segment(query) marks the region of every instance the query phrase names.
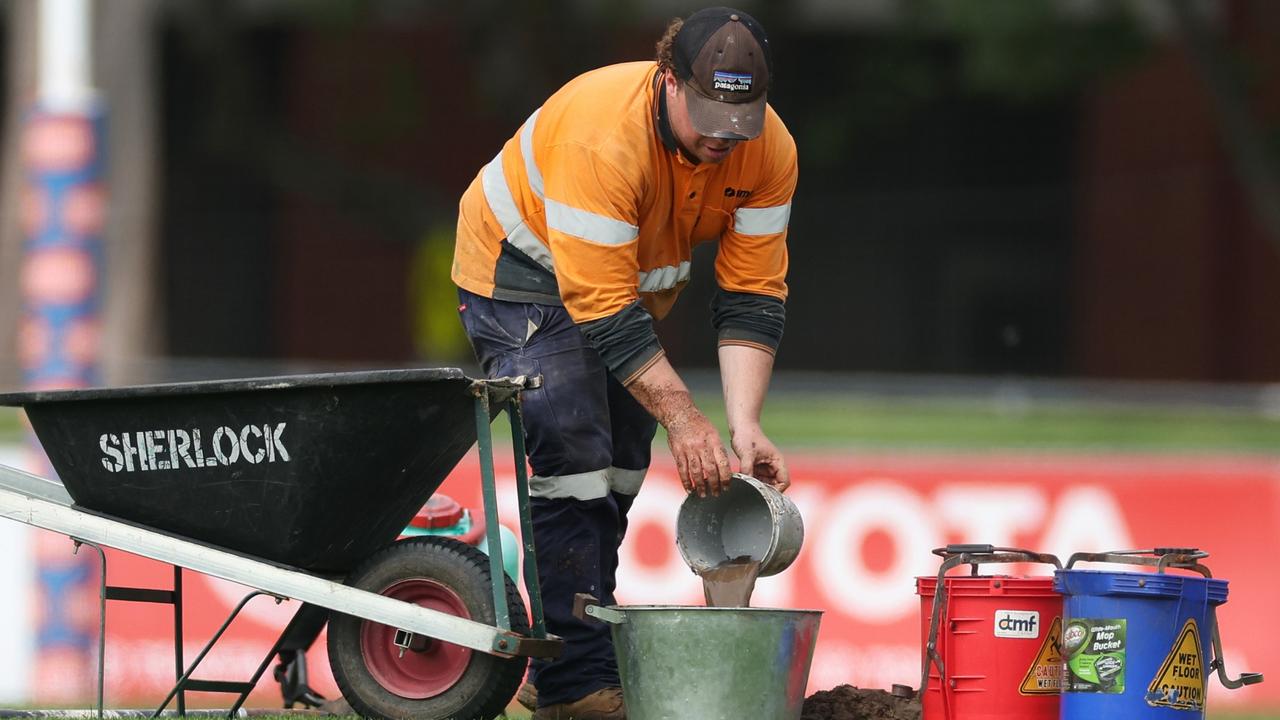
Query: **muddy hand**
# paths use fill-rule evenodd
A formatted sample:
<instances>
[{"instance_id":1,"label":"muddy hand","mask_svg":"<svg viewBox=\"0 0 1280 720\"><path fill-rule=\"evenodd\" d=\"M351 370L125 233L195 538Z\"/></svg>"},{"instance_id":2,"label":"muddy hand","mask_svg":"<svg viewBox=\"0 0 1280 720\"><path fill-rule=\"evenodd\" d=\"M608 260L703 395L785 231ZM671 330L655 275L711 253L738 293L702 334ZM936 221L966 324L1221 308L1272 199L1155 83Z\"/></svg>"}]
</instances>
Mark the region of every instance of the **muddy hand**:
<instances>
[{"instance_id":1,"label":"muddy hand","mask_svg":"<svg viewBox=\"0 0 1280 720\"><path fill-rule=\"evenodd\" d=\"M669 424L666 428L669 446L680 478L686 492L704 497L708 494L717 495L727 486L731 473L728 457L717 430L702 413L693 413Z\"/></svg>"},{"instance_id":2,"label":"muddy hand","mask_svg":"<svg viewBox=\"0 0 1280 720\"><path fill-rule=\"evenodd\" d=\"M790 485L789 473L784 458L770 440L758 428L735 434L732 441L734 450L739 459L740 472L750 475L761 481L771 485L781 492L785 492Z\"/></svg>"}]
</instances>

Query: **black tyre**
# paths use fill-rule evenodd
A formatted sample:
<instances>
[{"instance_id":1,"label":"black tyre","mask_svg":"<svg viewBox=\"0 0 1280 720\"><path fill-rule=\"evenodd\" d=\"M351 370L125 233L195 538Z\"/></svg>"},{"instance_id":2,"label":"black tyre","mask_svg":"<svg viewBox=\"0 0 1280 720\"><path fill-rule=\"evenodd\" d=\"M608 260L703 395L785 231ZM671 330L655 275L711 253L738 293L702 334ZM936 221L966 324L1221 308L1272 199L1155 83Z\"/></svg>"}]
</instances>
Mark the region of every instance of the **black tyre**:
<instances>
[{"instance_id":1,"label":"black tyre","mask_svg":"<svg viewBox=\"0 0 1280 720\"><path fill-rule=\"evenodd\" d=\"M381 624L334 612L329 624L327 648L330 664L338 687L356 712L369 718L451 720L489 720L503 712L519 687L527 665L527 658L502 658L434 639L427 640L426 647L402 652L392 641L396 629ZM403 540L369 557L347 577L348 585L491 625L495 624L488 557L478 549L449 538L428 536ZM511 629L525 635L529 628L526 610L513 582L504 575Z\"/></svg>"}]
</instances>

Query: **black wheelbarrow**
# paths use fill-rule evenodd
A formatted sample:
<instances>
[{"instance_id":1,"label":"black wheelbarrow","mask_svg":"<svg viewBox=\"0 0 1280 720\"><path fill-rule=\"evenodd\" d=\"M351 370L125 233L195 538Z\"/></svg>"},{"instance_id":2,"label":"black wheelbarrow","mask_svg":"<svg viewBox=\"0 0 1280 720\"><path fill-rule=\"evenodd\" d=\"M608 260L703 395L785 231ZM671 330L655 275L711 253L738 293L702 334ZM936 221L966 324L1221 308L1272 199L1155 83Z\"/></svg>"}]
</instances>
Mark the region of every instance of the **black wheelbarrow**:
<instances>
[{"instance_id":1,"label":"black wheelbarrow","mask_svg":"<svg viewBox=\"0 0 1280 720\"><path fill-rule=\"evenodd\" d=\"M330 374L0 395L0 405L22 406L62 483L0 465L0 516L67 535L77 544L95 548L103 559L101 601L114 600L173 604L177 666L183 669L157 714L176 697L180 714L188 691L228 692L239 696L229 714L237 712L273 658L288 642L288 628L247 682L195 679L195 668L249 600L259 595L303 601L300 614L317 607L331 611L327 654L338 686L356 711L372 718L491 718L501 713L520 685L529 657L557 657L563 642L545 632L530 524L519 394L538 378L471 379L455 368ZM395 539L469 449L478 442L490 555L444 537ZM489 422L504 408L510 415L524 550L523 578L531 613L503 569ZM189 667L182 657L181 580L184 568L253 587ZM109 587L101 545L172 564L173 590ZM98 709L102 708L102 665L99 661Z\"/></svg>"}]
</instances>

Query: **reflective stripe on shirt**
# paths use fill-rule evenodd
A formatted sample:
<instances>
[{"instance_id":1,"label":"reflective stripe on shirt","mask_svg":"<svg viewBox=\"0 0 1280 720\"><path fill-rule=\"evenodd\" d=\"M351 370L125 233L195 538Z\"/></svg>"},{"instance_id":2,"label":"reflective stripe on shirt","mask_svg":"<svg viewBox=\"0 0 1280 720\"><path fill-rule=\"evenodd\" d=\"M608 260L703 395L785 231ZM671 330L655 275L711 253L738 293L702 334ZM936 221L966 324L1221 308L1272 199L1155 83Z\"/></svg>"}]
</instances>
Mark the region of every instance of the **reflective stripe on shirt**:
<instances>
[{"instance_id":1,"label":"reflective stripe on shirt","mask_svg":"<svg viewBox=\"0 0 1280 720\"><path fill-rule=\"evenodd\" d=\"M517 248L548 270L554 272L553 261L549 250L526 225L516 206L503 170L503 154L500 150L498 155L483 168L482 175L482 184L486 200L495 217L502 227L508 241Z\"/></svg>"},{"instance_id":2,"label":"reflective stripe on shirt","mask_svg":"<svg viewBox=\"0 0 1280 720\"><path fill-rule=\"evenodd\" d=\"M639 271L638 291L643 292L657 292L673 288L681 282L689 281L691 271L691 261L683 261L677 266L666 266L648 271Z\"/></svg>"},{"instance_id":3,"label":"reflective stripe on shirt","mask_svg":"<svg viewBox=\"0 0 1280 720\"><path fill-rule=\"evenodd\" d=\"M622 245L638 238L639 229L636 225L564 204L548 198L545 203L548 228L595 243L609 245Z\"/></svg>"},{"instance_id":4,"label":"reflective stripe on shirt","mask_svg":"<svg viewBox=\"0 0 1280 720\"><path fill-rule=\"evenodd\" d=\"M764 208L738 208L734 214L734 230L743 235L769 235L784 232L787 228L792 204L788 203L784 205Z\"/></svg>"},{"instance_id":5,"label":"reflective stripe on shirt","mask_svg":"<svg viewBox=\"0 0 1280 720\"><path fill-rule=\"evenodd\" d=\"M528 181L531 189L536 196L541 199L545 197L544 184L542 176L536 162L533 149L533 136L536 125L536 120L541 108L538 109L528 119L522 129L520 139L521 152L524 160Z\"/></svg>"}]
</instances>

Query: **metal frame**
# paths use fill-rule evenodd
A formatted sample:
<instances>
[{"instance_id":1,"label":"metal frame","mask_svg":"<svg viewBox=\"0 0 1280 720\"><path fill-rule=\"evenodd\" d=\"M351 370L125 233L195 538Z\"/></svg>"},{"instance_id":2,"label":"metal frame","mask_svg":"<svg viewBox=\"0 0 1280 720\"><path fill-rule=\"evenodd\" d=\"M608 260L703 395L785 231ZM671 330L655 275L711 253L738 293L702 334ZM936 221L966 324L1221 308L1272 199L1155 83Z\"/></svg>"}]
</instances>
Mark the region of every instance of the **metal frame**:
<instances>
[{"instance_id":1,"label":"metal frame","mask_svg":"<svg viewBox=\"0 0 1280 720\"><path fill-rule=\"evenodd\" d=\"M497 627L381 596L291 568L198 543L182 537L80 510L61 484L0 464L0 516L71 537L76 546L89 545L101 554L103 569L100 596L102 616L100 624L104 630L106 600L127 600L174 603L177 683L152 717L159 715L176 695L180 714L185 711L185 690L239 692L244 683L192 680L194 670L249 600L259 595L300 601L497 656L556 657L562 651L562 640L546 632L537 572L529 506L519 391L541 386L541 377L521 377L473 381L470 387L475 399L476 423ZM496 401L511 419L524 559L522 576L532 609L530 637L511 632L506 596L492 451L490 408ZM189 668L183 668L181 641L181 572L183 568L255 588L235 609ZM106 587L104 545L174 566L174 591ZM100 637L98 712L103 713L102 681L105 632ZM254 685L280 647L279 639L254 676ZM235 712L248 694L246 690L231 712Z\"/></svg>"}]
</instances>

